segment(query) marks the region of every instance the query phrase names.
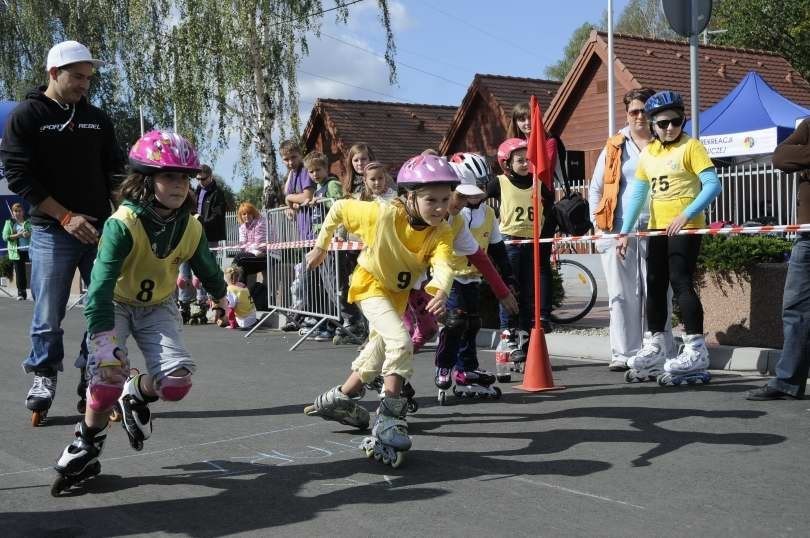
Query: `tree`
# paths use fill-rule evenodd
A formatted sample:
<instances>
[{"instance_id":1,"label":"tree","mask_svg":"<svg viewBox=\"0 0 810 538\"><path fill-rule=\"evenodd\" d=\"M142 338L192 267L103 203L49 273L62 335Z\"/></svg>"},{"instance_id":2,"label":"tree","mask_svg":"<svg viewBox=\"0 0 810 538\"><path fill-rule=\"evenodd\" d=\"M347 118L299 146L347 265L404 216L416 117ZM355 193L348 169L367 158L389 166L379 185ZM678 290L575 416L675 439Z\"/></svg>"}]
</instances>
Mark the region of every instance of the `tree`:
<instances>
[{"instance_id":1,"label":"tree","mask_svg":"<svg viewBox=\"0 0 810 538\"><path fill-rule=\"evenodd\" d=\"M618 17L614 25L614 32L646 37L668 39L681 39L670 27L666 20L660 0L631 0ZM588 38L592 29L607 30L607 13L605 10L599 24L587 22L575 29L563 53L563 59L545 68L545 75L549 78L555 80L563 80L570 70Z\"/></svg>"},{"instance_id":2,"label":"tree","mask_svg":"<svg viewBox=\"0 0 810 538\"><path fill-rule=\"evenodd\" d=\"M261 209L264 205L263 186L261 178L250 177L243 180L243 183L241 188L237 195L238 202L248 202ZM272 203L269 208L276 207Z\"/></svg>"},{"instance_id":3,"label":"tree","mask_svg":"<svg viewBox=\"0 0 810 538\"><path fill-rule=\"evenodd\" d=\"M107 63L92 97L103 106L116 102L132 111L141 105L157 125L172 125L176 117L178 131L191 136L206 149L221 149L234 131L240 140L243 171L253 151L260 157L266 198L278 184L274 135L285 137L300 133L296 69L301 59L308 53L307 32L318 33L324 14L333 12L339 22L348 21L349 6L361 0L335 0L335 6L325 10L320 0L83 0L79 2L54 2L50 0L0 0L0 73L4 91L20 97L21 89L40 79L45 67L43 53L55 42L69 37L84 42ZM386 55L390 82L396 82L395 46L387 0L377 0L380 20L386 35Z\"/></svg>"},{"instance_id":4,"label":"tree","mask_svg":"<svg viewBox=\"0 0 810 538\"><path fill-rule=\"evenodd\" d=\"M712 36L712 43L724 45L772 51L783 55L806 80L810 77L810 0L783 0L779 2L768 0L719 0L715 2L714 11L710 23L712 28L726 31Z\"/></svg>"},{"instance_id":5,"label":"tree","mask_svg":"<svg viewBox=\"0 0 810 538\"><path fill-rule=\"evenodd\" d=\"M563 52L563 58L556 63L545 68L545 76L552 80L562 81L570 70L580 53L583 46L589 37L591 30L596 27L592 23L586 22L574 30L570 39Z\"/></svg>"}]
</instances>

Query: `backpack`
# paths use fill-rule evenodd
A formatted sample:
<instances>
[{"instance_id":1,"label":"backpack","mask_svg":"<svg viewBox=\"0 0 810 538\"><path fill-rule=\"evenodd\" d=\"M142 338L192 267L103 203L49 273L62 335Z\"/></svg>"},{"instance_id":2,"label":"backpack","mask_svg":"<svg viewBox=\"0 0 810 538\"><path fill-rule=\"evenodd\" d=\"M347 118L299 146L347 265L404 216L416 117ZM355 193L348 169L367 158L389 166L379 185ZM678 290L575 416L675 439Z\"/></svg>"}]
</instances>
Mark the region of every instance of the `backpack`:
<instances>
[{"instance_id":1,"label":"backpack","mask_svg":"<svg viewBox=\"0 0 810 538\"><path fill-rule=\"evenodd\" d=\"M558 173L560 167L558 166L554 173L554 179L563 186L565 193L563 197L553 206L552 213L557 222L560 232L564 234L577 236L586 234L592 227L588 202L581 194L572 192L568 182L564 175Z\"/></svg>"},{"instance_id":2,"label":"backpack","mask_svg":"<svg viewBox=\"0 0 810 538\"><path fill-rule=\"evenodd\" d=\"M268 290L265 284L257 281L249 287L249 292L256 311L268 311L268 295L267 297Z\"/></svg>"}]
</instances>

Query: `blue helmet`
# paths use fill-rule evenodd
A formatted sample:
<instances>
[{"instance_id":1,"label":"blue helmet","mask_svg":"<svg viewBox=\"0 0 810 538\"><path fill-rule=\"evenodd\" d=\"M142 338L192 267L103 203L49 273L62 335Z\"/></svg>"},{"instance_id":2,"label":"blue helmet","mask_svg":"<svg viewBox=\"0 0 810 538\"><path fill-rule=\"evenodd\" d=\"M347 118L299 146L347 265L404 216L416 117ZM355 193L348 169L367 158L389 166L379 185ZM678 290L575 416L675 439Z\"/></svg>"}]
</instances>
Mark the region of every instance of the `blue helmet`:
<instances>
[{"instance_id":1,"label":"blue helmet","mask_svg":"<svg viewBox=\"0 0 810 538\"><path fill-rule=\"evenodd\" d=\"M684 106L682 98L680 94L671 90L666 90L655 93L645 102L644 109L646 116L650 119L657 114L666 110L677 110L684 113Z\"/></svg>"}]
</instances>

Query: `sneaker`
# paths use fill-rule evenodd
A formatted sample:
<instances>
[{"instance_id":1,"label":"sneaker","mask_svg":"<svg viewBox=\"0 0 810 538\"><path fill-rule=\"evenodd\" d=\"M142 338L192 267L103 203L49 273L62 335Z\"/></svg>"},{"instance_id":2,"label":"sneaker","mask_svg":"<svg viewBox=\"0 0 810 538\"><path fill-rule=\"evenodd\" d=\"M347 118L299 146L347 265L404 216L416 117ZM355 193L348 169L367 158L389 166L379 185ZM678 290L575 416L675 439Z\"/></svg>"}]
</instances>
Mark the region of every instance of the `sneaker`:
<instances>
[{"instance_id":1,"label":"sneaker","mask_svg":"<svg viewBox=\"0 0 810 538\"><path fill-rule=\"evenodd\" d=\"M298 324L293 321L289 321L283 326L282 326L281 330L285 332L294 332L299 330L299 328Z\"/></svg>"},{"instance_id":2,"label":"sneaker","mask_svg":"<svg viewBox=\"0 0 810 538\"><path fill-rule=\"evenodd\" d=\"M26 299L26 297L24 296L18 295L16 298L17 301L25 301Z\"/></svg>"},{"instance_id":3,"label":"sneaker","mask_svg":"<svg viewBox=\"0 0 810 538\"><path fill-rule=\"evenodd\" d=\"M55 396L55 392L57 384L57 374L49 375L44 375L39 373L35 373L32 385L27 394L26 401L26 407L30 410L45 410L49 409Z\"/></svg>"},{"instance_id":4,"label":"sneaker","mask_svg":"<svg viewBox=\"0 0 810 538\"><path fill-rule=\"evenodd\" d=\"M781 391L768 385L749 391L746 397L747 400L758 401L782 400L785 399L798 399L797 397Z\"/></svg>"},{"instance_id":5,"label":"sneaker","mask_svg":"<svg viewBox=\"0 0 810 538\"><path fill-rule=\"evenodd\" d=\"M331 330L327 329L323 329L315 332L314 336L310 337L315 341L320 341L318 342L327 341L332 341L334 334Z\"/></svg>"},{"instance_id":6,"label":"sneaker","mask_svg":"<svg viewBox=\"0 0 810 538\"><path fill-rule=\"evenodd\" d=\"M610 362L608 368L610 371L619 372L627 371L629 368L627 364L627 360L619 358L613 358Z\"/></svg>"}]
</instances>

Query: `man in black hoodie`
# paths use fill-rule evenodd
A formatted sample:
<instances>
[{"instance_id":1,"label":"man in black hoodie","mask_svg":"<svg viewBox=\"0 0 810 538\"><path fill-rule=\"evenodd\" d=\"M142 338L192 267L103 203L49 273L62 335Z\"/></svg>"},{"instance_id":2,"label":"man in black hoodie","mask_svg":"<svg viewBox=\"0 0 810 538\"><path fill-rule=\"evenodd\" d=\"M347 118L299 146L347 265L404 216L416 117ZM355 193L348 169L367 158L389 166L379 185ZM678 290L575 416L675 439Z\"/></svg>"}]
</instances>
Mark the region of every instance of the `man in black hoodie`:
<instances>
[{"instance_id":1,"label":"man in black hoodie","mask_svg":"<svg viewBox=\"0 0 810 538\"><path fill-rule=\"evenodd\" d=\"M12 112L7 120L0 153L11 190L25 198L31 205L32 236L31 241L31 290L35 302L31 330L32 350L23 363L26 372L34 372L34 381L25 403L37 416L46 414L54 396L58 371L62 370L64 353L61 324L64 317L72 279L78 267L84 282L89 282L91 268L95 258L99 231L111 211L112 176L122 169L123 159L118 148L112 124L106 113L88 103L87 92L95 69L101 62L93 58L85 46L75 41L66 41L53 46L47 57L48 85L32 90Z\"/></svg>"}]
</instances>

